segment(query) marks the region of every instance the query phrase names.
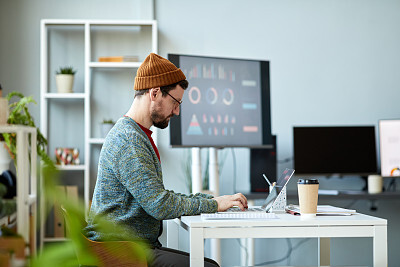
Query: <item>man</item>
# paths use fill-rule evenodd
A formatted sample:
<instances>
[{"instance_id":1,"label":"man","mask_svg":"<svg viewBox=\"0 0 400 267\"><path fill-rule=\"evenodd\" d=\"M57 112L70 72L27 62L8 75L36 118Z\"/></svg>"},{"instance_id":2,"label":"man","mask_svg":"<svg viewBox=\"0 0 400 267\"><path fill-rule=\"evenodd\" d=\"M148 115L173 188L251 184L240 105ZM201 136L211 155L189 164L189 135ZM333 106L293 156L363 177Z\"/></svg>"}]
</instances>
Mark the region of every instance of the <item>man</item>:
<instances>
[{"instance_id":1,"label":"man","mask_svg":"<svg viewBox=\"0 0 400 267\"><path fill-rule=\"evenodd\" d=\"M132 105L124 117L119 119L107 136L100 154L97 180L94 192L87 230L88 237L93 240L101 240L110 234L96 231L95 219L97 215L103 215L118 224L129 227L141 238L148 241L153 250L154 261L150 262L149 266L189 266L189 254L180 251L162 248L158 238L162 231L162 220L175 218L185 215L197 215L201 213L212 213L218 211L223 211L233 206L238 206L242 209L247 208L247 199L241 194L214 197L211 195L199 193L192 195L179 194L164 188L161 167L160 156L151 136L152 131L148 128L154 126L163 129L167 127L172 116L179 114L184 91L189 85L182 71L166 59L158 55L151 53L137 70L134 87L136 92ZM206 266L218 266L214 261L206 259Z\"/></svg>"}]
</instances>

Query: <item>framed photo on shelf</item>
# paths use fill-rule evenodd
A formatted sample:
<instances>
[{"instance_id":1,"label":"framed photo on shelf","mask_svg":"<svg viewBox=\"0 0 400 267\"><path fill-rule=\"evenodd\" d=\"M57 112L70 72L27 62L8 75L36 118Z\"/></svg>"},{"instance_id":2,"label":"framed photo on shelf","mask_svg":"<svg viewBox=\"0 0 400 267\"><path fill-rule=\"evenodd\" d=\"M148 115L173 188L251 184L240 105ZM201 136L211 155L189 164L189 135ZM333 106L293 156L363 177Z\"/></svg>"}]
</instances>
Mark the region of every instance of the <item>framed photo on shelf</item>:
<instances>
[{"instance_id":1,"label":"framed photo on shelf","mask_svg":"<svg viewBox=\"0 0 400 267\"><path fill-rule=\"evenodd\" d=\"M80 164L79 157L79 150L76 148L63 148L57 147L55 150L56 160L56 164L64 166L65 165L78 165Z\"/></svg>"}]
</instances>

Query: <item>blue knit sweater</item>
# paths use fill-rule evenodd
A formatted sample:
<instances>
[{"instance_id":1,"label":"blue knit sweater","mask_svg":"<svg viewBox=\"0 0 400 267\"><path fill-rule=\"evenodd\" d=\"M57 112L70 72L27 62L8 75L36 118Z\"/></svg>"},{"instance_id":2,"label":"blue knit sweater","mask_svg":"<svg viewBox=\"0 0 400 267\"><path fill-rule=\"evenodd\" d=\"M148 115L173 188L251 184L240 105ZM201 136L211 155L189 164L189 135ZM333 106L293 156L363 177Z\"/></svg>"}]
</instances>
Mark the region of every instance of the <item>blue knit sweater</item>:
<instances>
[{"instance_id":1,"label":"blue knit sweater","mask_svg":"<svg viewBox=\"0 0 400 267\"><path fill-rule=\"evenodd\" d=\"M152 246L157 247L161 246L157 238L161 233L161 222L165 219L171 219L186 215L193 215L216 212L218 206L216 201L211 199L212 195L198 193L189 195L180 194L164 188L162 174L161 165L148 137L135 121L127 117L122 117L115 125L107 136L100 153L97 179L87 226L85 230L87 235L91 240L98 241L105 239L113 233L100 233L96 227L96 215L105 215L109 220L128 227L135 232L138 237L147 240ZM121 236L121 240L127 238Z\"/></svg>"}]
</instances>

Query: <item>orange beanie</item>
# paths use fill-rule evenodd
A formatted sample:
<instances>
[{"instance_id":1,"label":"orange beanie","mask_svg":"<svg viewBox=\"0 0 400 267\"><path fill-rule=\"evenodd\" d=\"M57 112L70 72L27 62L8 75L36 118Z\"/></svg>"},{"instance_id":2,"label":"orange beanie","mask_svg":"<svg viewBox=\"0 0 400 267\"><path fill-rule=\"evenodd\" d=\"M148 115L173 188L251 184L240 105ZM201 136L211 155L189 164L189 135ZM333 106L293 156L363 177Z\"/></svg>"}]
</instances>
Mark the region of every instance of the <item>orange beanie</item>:
<instances>
[{"instance_id":1,"label":"orange beanie","mask_svg":"<svg viewBox=\"0 0 400 267\"><path fill-rule=\"evenodd\" d=\"M136 90L150 89L153 88L170 85L186 79L184 73L172 63L168 60L152 52L144 61L138 69L135 79L134 88Z\"/></svg>"}]
</instances>

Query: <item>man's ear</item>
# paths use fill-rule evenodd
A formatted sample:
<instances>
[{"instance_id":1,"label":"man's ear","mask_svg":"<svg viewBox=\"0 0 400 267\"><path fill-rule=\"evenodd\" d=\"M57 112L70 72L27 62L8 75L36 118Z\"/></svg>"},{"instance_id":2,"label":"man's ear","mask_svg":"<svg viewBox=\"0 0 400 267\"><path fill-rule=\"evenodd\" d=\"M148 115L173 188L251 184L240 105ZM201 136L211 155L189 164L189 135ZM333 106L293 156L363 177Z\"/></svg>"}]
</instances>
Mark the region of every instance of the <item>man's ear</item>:
<instances>
[{"instance_id":1,"label":"man's ear","mask_svg":"<svg viewBox=\"0 0 400 267\"><path fill-rule=\"evenodd\" d=\"M160 87L156 87L158 88L154 88L150 89L150 99L151 101L155 101L156 98L158 94L161 94Z\"/></svg>"}]
</instances>

